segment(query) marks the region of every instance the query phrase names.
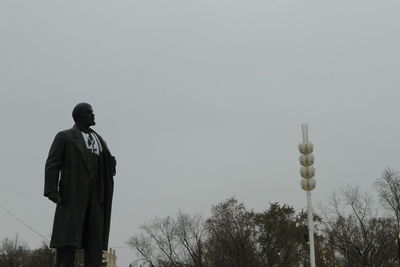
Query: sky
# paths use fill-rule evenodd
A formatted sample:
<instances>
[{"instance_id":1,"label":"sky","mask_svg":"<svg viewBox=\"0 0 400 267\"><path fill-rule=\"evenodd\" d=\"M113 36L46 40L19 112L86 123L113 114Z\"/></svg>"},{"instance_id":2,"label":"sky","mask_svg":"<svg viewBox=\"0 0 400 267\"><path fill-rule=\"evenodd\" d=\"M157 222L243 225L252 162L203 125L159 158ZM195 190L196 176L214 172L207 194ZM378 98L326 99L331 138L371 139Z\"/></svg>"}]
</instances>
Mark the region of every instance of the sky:
<instances>
[{"instance_id":1,"label":"sky","mask_svg":"<svg viewBox=\"0 0 400 267\"><path fill-rule=\"evenodd\" d=\"M0 5L0 117L1 121L0 150L1 173L0 204L46 237L50 237L55 205L43 197L44 165L51 142L58 131L72 127L71 109L79 102L91 103L98 123L94 128L107 142L118 163L116 175L110 241L110 247L123 247L130 236L140 232L139 225L156 217L173 216L180 211L209 215L212 206L234 196L248 208L260 211L267 209L271 202L286 203L300 210L306 206L305 192L301 190L297 146L301 141L301 123L308 122L310 142L314 143L317 187L313 192L313 203L324 201L331 192L347 184L358 185L373 194L373 184L388 166L400 171L400 125L399 121L400 81L400 30L399 1L391 0L384 1L250 0L211 0L81 1L41 0L37 1L1 0ZM0 239L17 235L33 248L38 247L43 240L0 208ZM118 267L127 267L136 254L127 248L117 248Z\"/></svg>"}]
</instances>

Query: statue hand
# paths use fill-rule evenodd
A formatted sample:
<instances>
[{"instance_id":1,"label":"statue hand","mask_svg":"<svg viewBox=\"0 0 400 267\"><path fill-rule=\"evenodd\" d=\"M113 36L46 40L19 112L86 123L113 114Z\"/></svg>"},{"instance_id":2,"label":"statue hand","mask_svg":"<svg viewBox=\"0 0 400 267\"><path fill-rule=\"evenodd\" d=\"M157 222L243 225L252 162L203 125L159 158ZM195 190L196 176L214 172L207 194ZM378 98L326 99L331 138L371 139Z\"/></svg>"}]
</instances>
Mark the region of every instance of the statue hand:
<instances>
[{"instance_id":1,"label":"statue hand","mask_svg":"<svg viewBox=\"0 0 400 267\"><path fill-rule=\"evenodd\" d=\"M53 192L51 193L50 193L47 195L48 199L57 204L58 203L62 200L61 199L59 192Z\"/></svg>"}]
</instances>

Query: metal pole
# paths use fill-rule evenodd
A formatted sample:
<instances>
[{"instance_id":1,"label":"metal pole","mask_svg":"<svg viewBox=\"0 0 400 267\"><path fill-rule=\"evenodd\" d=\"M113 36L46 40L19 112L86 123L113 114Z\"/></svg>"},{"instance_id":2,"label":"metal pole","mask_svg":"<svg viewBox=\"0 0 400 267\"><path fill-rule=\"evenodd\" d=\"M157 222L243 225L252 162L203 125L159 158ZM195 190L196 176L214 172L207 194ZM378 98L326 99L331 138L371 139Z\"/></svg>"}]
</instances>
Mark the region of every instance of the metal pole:
<instances>
[{"instance_id":1,"label":"metal pole","mask_svg":"<svg viewBox=\"0 0 400 267\"><path fill-rule=\"evenodd\" d=\"M311 191L307 191L307 202L308 220L309 240L310 255L310 259L311 267L315 267L315 259L314 240L314 232L313 215L313 211L311 197Z\"/></svg>"},{"instance_id":2,"label":"metal pole","mask_svg":"<svg viewBox=\"0 0 400 267\"><path fill-rule=\"evenodd\" d=\"M309 239L310 261L311 267L315 267L315 260L314 239L314 235L313 212L311 196L311 190L314 188L308 188L306 189L307 201L308 223ZM302 130L303 144L309 144L308 128L308 124L306 123L301 124ZM315 183L314 186L315 188Z\"/></svg>"}]
</instances>

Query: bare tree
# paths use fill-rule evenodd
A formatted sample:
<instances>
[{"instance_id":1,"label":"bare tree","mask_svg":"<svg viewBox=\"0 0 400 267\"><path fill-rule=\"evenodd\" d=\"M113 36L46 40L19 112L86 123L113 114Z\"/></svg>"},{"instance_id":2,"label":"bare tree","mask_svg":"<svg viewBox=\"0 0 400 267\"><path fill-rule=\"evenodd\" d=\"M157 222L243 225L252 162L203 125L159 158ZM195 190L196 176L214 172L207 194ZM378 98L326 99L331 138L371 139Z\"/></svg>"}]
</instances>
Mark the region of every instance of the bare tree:
<instances>
[{"instance_id":1,"label":"bare tree","mask_svg":"<svg viewBox=\"0 0 400 267\"><path fill-rule=\"evenodd\" d=\"M30 250L26 243L20 240L17 234L14 239L5 238L1 241L0 248L0 267L55 267L55 250L50 248L44 242L41 247L34 250Z\"/></svg>"},{"instance_id":2,"label":"bare tree","mask_svg":"<svg viewBox=\"0 0 400 267\"><path fill-rule=\"evenodd\" d=\"M204 228L204 223L202 217L198 215L192 216L182 213L178 213L176 220L170 217L162 218L157 218L150 222L141 226L142 234L131 237L128 243L131 247L135 249L140 257L139 261L152 267L165 266L178 266L176 267L186 266L203 267L205 262L204 257L204 246L203 242Z\"/></svg>"},{"instance_id":3,"label":"bare tree","mask_svg":"<svg viewBox=\"0 0 400 267\"><path fill-rule=\"evenodd\" d=\"M397 252L398 262L400 265L400 177L399 172L392 170L394 169L387 168L384 172L381 178L376 181L375 186L376 190L377 190L380 202L385 209L390 212L390 213L395 220L396 224L396 230Z\"/></svg>"},{"instance_id":4,"label":"bare tree","mask_svg":"<svg viewBox=\"0 0 400 267\"><path fill-rule=\"evenodd\" d=\"M29 249L27 245L19 239L18 235L17 234L13 240L6 237L6 238L2 240L0 247L0 266L15 267L20 267L26 265L27 261L27 255L29 251Z\"/></svg>"},{"instance_id":5,"label":"bare tree","mask_svg":"<svg viewBox=\"0 0 400 267\"><path fill-rule=\"evenodd\" d=\"M155 252L156 249L153 243L153 241L151 237L142 233L140 235L136 235L130 238L129 242L128 243L132 248L136 249L137 253L140 257L141 258L137 259L136 263L141 264L141 263L148 264L148 266L152 267L156 267L156 261L157 263Z\"/></svg>"},{"instance_id":6,"label":"bare tree","mask_svg":"<svg viewBox=\"0 0 400 267\"><path fill-rule=\"evenodd\" d=\"M195 215L192 217L187 214L179 213L176 222L175 226L176 234L179 239L181 245L187 253L190 258L186 262L192 262L193 266L200 267L204 267L204 243L203 241L205 233L204 223L202 217L199 215Z\"/></svg>"},{"instance_id":7,"label":"bare tree","mask_svg":"<svg viewBox=\"0 0 400 267\"><path fill-rule=\"evenodd\" d=\"M49 248L48 244L43 243L41 247L27 254L27 259L28 257L27 264L23 267L55 267L56 261L55 263L56 258L56 254L54 249ZM74 265L78 267L80 265Z\"/></svg>"},{"instance_id":8,"label":"bare tree","mask_svg":"<svg viewBox=\"0 0 400 267\"><path fill-rule=\"evenodd\" d=\"M324 211L327 240L329 240L339 256L344 261L344 266L381 267L393 266L396 257L393 248L395 244L395 228L392 220L387 218L379 218L373 204L371 196L366 193L361 193L358 187L348 187L343 189L341 193L342 199L338 199L334 195L331 199L331 210L334 216L329 216L325 209Z\"/></svg>"}]
</instances>

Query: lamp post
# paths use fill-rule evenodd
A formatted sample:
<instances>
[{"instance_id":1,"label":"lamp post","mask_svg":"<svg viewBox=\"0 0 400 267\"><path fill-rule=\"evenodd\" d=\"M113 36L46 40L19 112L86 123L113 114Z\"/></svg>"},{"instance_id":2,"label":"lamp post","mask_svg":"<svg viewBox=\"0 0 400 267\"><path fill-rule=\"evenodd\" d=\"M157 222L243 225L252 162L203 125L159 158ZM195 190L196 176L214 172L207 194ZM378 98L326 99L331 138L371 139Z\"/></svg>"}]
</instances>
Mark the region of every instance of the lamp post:
<instances>
[{"instance_id":1,"label":"lamp post","mask_svg":"<svg viewBox=\"0 0 400 267\"><path fill-rule=\"evenodd\" d=\"M314 238L314 234L313 215L313 211L311 197L311 192L316 186L315 173L315 169L312 165L314 164L314 156L312 155L313 149L313 144L309 142L308 133L308 124L304 123L300 126L302 126L302 132L303 142L299 144L298 148L301 154L299 158L300 163L302 166L300 170L301 178L302 176L301 185L302 189L306 191L307 199L308 224L309 238L310 259L311 267L315 267L315 261Z\"/></svg>"}]
</instances>

